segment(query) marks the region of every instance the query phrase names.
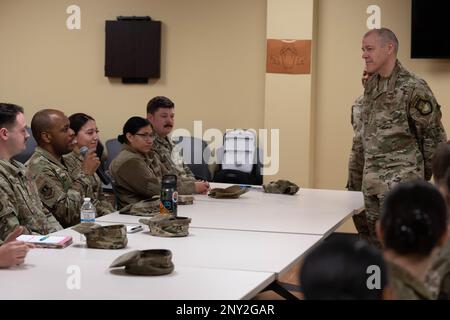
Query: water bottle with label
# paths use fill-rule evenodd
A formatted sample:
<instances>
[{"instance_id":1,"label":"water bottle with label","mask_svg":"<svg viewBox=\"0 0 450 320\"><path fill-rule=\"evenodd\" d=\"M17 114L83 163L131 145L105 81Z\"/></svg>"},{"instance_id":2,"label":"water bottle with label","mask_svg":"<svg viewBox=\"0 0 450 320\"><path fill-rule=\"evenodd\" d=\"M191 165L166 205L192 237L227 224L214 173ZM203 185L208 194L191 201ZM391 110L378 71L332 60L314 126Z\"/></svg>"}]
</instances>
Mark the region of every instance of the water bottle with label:
<instances>
[{"instance_id":1,"label":"water bottle with label","mask_svg":"<svg viewBox=\"0 0 450 320\"><path fill-rule=\"evenodd\" d=\"M178 199L177 184L177 175L164 175L162 179L161 187L160 202L160 214L164 214L169 215L173 217L177 217L177 203Z\"/></svg>"},{"instance_id":2,"label":"water bottle with label","mask_svg":"<svg viewBox=\"0 0 450 320\"><path fill-rule=\"evenodd\" d=\"M96 214L96 210L89 197L85 197L87 198L84 198L84 202L80 210L80 222L83 223L95 223ZM84 235L81 235L81 241L83 242L87 241Z\"/></svg>"}]
</instances>

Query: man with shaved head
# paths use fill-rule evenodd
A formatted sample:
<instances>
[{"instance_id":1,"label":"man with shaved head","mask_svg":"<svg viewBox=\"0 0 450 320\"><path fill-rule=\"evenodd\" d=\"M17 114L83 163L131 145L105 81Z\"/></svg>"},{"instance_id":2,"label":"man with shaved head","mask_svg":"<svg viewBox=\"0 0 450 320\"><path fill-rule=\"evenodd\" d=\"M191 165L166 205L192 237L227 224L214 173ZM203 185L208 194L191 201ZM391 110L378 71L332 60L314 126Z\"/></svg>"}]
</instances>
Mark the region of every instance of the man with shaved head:
<instances>
[{"instance_id":1,"label":"man with shaved head","mask_svg":"<svg viewBox=\"0 0 450 320\"><path fill-rule=\"evenodd\" d=\"M75 175L71 176L64 162L63 155L73 151L74 132L70 128L69 120L63 112L51 109L46 109L38 112L34 115L31 124L32 133L38 145L34 153L27 163L28 172L35 178L41 200L44 205L56 218L64 228L70 227L80 222L80 209L83 202L83 198L95 192L91 187L89 176L93 175L100 163L99 159L96 155L94 150L89 150L84 159L82 171Z\"/></svg>"},{"instance_id":2,"label":"man with shaved head","mask_svg":"<svg viewBox=\"0 0 450 320\"><path fill-rule=\"evenodd\" d=\"M371 30L364 35L362 41L362 54L367 72L374 74L367 83L361 105L360 119L361 123L361 134L356 138L361 139L363 162L359 169L359 181L354 183L361 186L364 196L367 224L370 237L369 241L379 248L381 246L376 236L375 225L386 194L398 184L407 181L419 179L431 180L432 172L431 166L433 154L438 144L446 140L446 136L441 120L441 110L431 90L425 81L404 68L397 58L399 47L399 41L393 32L386 28Z\"/></svg>"}]
</instances>

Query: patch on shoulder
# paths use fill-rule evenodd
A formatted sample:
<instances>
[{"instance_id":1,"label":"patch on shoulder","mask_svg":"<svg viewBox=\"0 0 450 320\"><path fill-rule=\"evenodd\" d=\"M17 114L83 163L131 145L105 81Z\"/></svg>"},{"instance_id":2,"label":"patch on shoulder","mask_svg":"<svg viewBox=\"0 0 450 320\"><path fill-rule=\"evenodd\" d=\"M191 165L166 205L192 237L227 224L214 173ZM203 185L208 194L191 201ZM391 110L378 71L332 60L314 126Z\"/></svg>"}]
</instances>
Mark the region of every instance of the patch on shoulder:
<instances>
[{"instance_id":1,"label":"patch on shoulder","mask_svg":"<svg viewBox=\"0 0 450 320\"><path fill-rule=\"evenodd\" d=\"M54 189L46 184L40 189L40 194L47 200L52 198L54 195Z\"/></svg>"},{"instance_id":2,"label":"patch on shoulder","mask_svg":"<svg viewBox=\"0 0 450 320\"><path fill-rule=\"evenodd\" d=\"M418 99L416 103L415 102L415 107L421 114L425 116L431 114L433 110L432 104L429 101L421 99Z\"/></svg>"}]
</instances>

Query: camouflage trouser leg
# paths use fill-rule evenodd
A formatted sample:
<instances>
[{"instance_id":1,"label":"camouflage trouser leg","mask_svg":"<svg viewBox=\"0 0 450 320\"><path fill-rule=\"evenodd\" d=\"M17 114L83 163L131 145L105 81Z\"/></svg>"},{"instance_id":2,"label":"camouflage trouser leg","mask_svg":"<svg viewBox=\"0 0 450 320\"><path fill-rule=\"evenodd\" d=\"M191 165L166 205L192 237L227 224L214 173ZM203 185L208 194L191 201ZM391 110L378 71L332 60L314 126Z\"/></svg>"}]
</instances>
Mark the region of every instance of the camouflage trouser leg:
<instances>
[{"instance_id":1,"label":"camouflage trouser leg","mask_svg":"<svg viewBox=\"0 0 450 320\"><path fill-rule=\"evenodd\" d=\"M439 253L434 259L431 267L427 275L425 282L426 286L432 294L434 299L440 296L450 298L450 242L449 240Z\"/></svg>"},{"instance_id":2,"label":"camouflage trouser leg","mask_svg":"<svg viewBox=\"0 0 450 320\"><path fill-rule=\"evenodd\" d=\"M376 247L376 248L381 249L381 244L377 238L376 233L376 221L378 221L381 207L384 199L384 195L364 195L364 199L366 211L366 217L369 236L369 243Z\"/></svg>"},{"instance_id":3,"label":"camouflage trouser leg","mask_svg":"<svg viewBox=\"0 0 450 320\"><path fill-rule=\"evenodd\" d=\"M370 235L367 222L365 208L361 208L363 209L357 210L354 213L352 217L355 227L358 232L359 238L364 240L368 242L370 242Z\"/></svg>"}]
</instances>

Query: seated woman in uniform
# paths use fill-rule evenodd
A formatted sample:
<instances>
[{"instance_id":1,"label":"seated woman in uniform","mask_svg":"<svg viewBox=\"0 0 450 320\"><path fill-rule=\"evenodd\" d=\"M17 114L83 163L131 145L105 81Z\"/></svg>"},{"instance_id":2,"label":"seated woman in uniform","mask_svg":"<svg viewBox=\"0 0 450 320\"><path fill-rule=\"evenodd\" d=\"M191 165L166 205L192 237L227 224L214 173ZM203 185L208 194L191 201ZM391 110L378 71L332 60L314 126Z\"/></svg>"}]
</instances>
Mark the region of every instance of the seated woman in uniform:
<instances>
[{"instance_id":1,"label":"seated woman in uniform","mask_svg":"<svg viewBox=\"0 0 450 320\"><path fill-rule=\"evenodd\" d=\"M426 277L434 258L438 254L447 240L447 210L445 200L437 189L432 185L426 182L418 180L397 185L387 196L381 210L380 220L377 224L377 235L384 248L384 257L388 264L390 286L392 287L394 299L405 300L426 300L434 298L425 284Z\"/></svg>"},{"instance_id":2,"label":"seated woman in uniform","mask_svg":"<svg viewBox=\"0 0 450 320\"><path fill-rule=\"evenodd\" d=\"M163 167L151 150L153 143L153 133L151 125L147 119L139 117L131 117L125 124L123 128L123 134L119 135L117 140L125 146L112 162L110 166L110 171L113 181L114 189L118 198L118 208L133 206L137 207L142 206L146 207L142 203L147 201L153 197L160 195L161 183L162 176L169 173L164 171ZM182 181L177 181L179 194L189 194L190 186L186 186ZM133 209L129 209L130 213L132 213Z\"/></svg>"},{"instance_id":3,"label":"seated woman in uniform","mask_svg":"<svg viewBox=\"0 0 450 320\"><path fill-rule=\"evenodd\" d=\"M79 172L82 170L84 156L88 153L96 151L99 141L98 131L95 120L89 115L82 113L77 113L69 116L70 128L75 132L74 148L72 152L62 157L71 174ZM101 216L116 211L111 203L112 201L108 200L107 195L103 194L101 181L96 172L90 178L90 189L86 196L91 198L95 207L97 212L97 216ZM88 150L82 154L80 151L80 149L87 146Z\"/></svg>"}]
</instances>

